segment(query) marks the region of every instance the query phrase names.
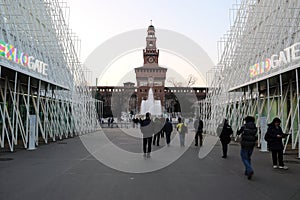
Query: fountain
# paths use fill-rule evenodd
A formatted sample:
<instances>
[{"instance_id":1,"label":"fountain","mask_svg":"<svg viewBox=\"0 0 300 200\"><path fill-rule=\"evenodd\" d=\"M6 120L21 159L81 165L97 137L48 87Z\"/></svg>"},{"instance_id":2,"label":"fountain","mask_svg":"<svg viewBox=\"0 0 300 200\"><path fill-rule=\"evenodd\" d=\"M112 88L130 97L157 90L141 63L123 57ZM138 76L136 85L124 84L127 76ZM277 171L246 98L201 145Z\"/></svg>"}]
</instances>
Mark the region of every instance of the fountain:
<instances>
[{"instance_id":1,"label":"fountain","mask_svg":"<svg viewBox=\"0 0 300 200\"><path fill-rule=\"evenodd\" d=\"M148 99L146 100L142 100L141 105L141 110L140 114L145 115L146 112L150 112L152 116L158 116L162 114L161 100L154 100L153 92L152 88L150 88L148 94Z\"/></svg>"}]
</instances>

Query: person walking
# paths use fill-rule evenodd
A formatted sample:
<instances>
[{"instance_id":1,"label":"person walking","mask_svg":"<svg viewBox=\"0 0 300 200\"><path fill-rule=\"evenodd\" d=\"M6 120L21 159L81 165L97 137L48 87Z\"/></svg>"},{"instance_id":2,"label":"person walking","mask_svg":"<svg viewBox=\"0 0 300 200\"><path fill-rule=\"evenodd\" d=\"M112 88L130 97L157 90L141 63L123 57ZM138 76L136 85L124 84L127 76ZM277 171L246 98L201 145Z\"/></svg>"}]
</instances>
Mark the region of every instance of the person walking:
<instances>
[{"instance_id":1,"label":"person walking","mask_svg":"<svg viewBox=\"0 0 300 200\"><path fill-rule=\"evenodd\" d=\"M220 129L220 133L219 137L222 145L222 150L223 154L222 158L227 158L228 147L228 143L229 144L231 140L231 136L233 133L233 131L231 127L228 123L228 120L226 119L224 119L222 124L219 125L218 129Z\"/></svg>"},{"instance_id":2,"label":"person walking","mask_svg":"<svg viewBox=\"0 0 300 200\"><path fill-rule=\"evenodd\" d=\"M199 138L200 146L202 146L203 142L203 122L200 118L199 116L199 118L195 120L194 124L195 132L195 146L198 146L198 140Z\"/></svg>"},{"instance_id":3,"label":"person walking","mask_svg":"<svg viewBox=\"0 0 300 200\"><path fill-rule=\"evenodd\" d=\"M163 129L164 134L165 132L167 146L169 147L170 146L170 142L171 134L173 130L173 126L169 119L170 118L166 118L166 119Z\"/></svg>"},{"instance_id":4,"label":"person walking","mask_svg":"<svg viewBox=\"0 0 300 200\"><path fill-rule=\"evenodd\" d=\"M265 136L265 140L267 141L269 150L272 152L272 156L273 166L274 169L278 168L281 169L288 169L288 167L284 165L283 158L283 151L284 147L282 141L282 139L288 134L284 134L281 127L280 126L281 120L277 117L273 119L273 120L268 126L267 132ZM278 165L279 163L279 167Z\"/></svg>"},{"instance_id":5,"label":"person walking","mask_svg":"<svg viewBox=\"0 0 300 200\"><path fill-rule=\"evenodd\" d=\"M161 138L164 138L164 133L163 128L165 123L165 119L166 118L162 117L161 116L160 121L162 127L160 132L161 134Z\"/></svg>"},{"instance_id":6,"label":"person walking","mask_svg":"<svg viewBox=\"0 0 300 200\"><path fill-rule=\"evenodd\" d=\"M144 157L150 157L151 155L151 154L152 136L154 131L154 127L153 122L152 123L150 116L152 115L148 112L146 113L146 117L145 119L141 121L141 131L143 135L143 149Z\"/></svg>"},{"instance_id":7,"label":"person walking","mask_svg":"<svg viewBox=\"0 0 300 200\"><path fill-rule=\"evenodd\" d=\"M181 148L182 147L186 146L184 145L185 141L185 135L187 132L187 127L184 123L184 119L181 119L179 116L178 121L178 123L176 127L176 131L177 130L179 134L180 144Z\"/></svg>"},{"instance_id":8,"label":"person walking","mask_svg":"<svg viewBox=\"0 0 300 200\"><path fill-rule=\"evenodd\" d=\"M110 116L108 119L108 127L110 127L111 120Z\"/></svg>"},{"instance_id":9,"label":"person walking","mask_svg":"<svg viewBox=\"0 0 300 200\"><path fill-rule=\"evenodd\" d=\"M258 130L255 124L255 118L251 116L248 116L244 118L245 122L245 123L237 132L238 135L241 135L241 149L240 154L242 161L245 166L245 175L248 177L249 181L252 177L254 173L253 169L251 165L251 158L253 151L257 138L257 130Z\"/></svg>"},{"instance_id":10,"label":"person walking","mask_svg":"<svg viewBox=\"0 0 300 200\"><path fill-rule=\"evenodd\" d=\"M157 146L159 146L161 133L162 127L163 126L159 118L155 118L154 123L154 134L153 141L153 145L155 145L155 142Z\"/></svg>"}]
</instances>

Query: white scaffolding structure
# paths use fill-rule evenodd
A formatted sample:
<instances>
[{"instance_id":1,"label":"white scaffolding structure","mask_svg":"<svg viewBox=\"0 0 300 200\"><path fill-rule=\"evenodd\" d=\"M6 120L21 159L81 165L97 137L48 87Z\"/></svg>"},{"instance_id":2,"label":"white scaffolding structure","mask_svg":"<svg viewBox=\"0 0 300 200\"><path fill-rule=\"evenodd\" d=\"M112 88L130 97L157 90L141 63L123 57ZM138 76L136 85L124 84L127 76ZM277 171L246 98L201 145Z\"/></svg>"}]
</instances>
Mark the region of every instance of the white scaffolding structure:
<instances>
[{"instance_id":1,"label":"white scaffolding structure","mask_svg":"<svg viewBox=\"0 0 300 200\"><path fill-rule=\"evenodd\" d=\"M269 122L275 117L279 117L282 121L282 125L284 132L292 134L285 140L285 148L295 149L299 149L299 131L300 119L299 102L300 98L299 87L299 70L300 62L299 58L300 26L300 1L296 0L274 0L270 1L262 0L240 0L231 11L231 15L234 20L231 24L231 29L224 36L218 44L218 52L221 52L218 66L213 70L214 76L206 102L206 107L209 107L210 117L206 124L207 131L211 134L216 134L216 128L223 118L227 118L235 131L242 125L244 116L251 115L256 117L257 126L261 128L262 117ZM297 156L300 158L300 150Z\"/></svg>"},{"instance_id":2,"label":"white scaffolding structure","mask_svg":"<svg viewBox=\"0 0 300 200\"><path fill-rule=\"evenodd\" d=\"M93 99L89 90L83 73L82 66L77 56L80 51L80 41L68 27L68 23L69 9L66 4L57 0L0 0L0 135L0 148L7 148L13 152L15 145L22 145L24 148L28 147L30 115L36 115L35 142L36 147L41 142L47 143L51 140L53 141L60 139L71 137L93 131L98 128L98 122L97 109L101 108L100 102ZM47 63L47 71L43 74L38 70L32 70L32 67L25 67L21 65L30 62L27 60L35 58L35 67L43 65L40 63Z\"/></svg>"}]
</instances>

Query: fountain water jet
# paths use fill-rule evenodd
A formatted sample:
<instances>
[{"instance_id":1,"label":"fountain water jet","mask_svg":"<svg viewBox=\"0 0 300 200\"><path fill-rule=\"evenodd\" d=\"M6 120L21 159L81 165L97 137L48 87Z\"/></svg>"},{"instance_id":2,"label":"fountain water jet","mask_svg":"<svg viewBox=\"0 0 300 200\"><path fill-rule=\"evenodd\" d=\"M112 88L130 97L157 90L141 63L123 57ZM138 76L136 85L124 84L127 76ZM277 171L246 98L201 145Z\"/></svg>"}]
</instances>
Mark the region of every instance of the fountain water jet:
<instances>
[{"instance_id":1,"label":"fountain water jet","mask_svg":"<svg viewBox=\"0 0 300 200\"><path fill-rule=\"evenodd\" d=\"M150 88L148 94L148 99L146 100L142 100L141 105L141 110L140 114L146 115L146 112L150 112L152 116L158 116L162 114L161 100L154 100L153 92L152 88Z\"/></svg>"}]
</instances>

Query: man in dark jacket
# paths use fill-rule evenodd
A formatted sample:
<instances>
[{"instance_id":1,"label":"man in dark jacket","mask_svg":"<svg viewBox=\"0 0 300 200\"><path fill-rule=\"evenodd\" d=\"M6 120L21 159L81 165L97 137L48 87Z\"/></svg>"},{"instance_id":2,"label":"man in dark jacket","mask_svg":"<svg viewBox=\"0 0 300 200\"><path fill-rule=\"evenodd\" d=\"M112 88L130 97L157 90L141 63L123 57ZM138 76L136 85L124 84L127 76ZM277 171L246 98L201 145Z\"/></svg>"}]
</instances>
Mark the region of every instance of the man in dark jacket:
<instances>
[{"instance_id":1,"label":"man in dark jacket","mask_svg":"<svg viewBox=\"0 0 300 200\"><path fill-rule=\"evenodd\" d=\"M143 147L144 157L150 157L151 151L152 140L152 136L154 132L154 127L153 123L150 118L150 113L148 112L146 113L146 117L145 119L141 121L141 131L143 135Z\"/></svg>"},{"instance_id":2,"label":"man in dark jacket","mask_svg":"<svg viewBox=\"0 0 300 200\"><path fill-rule=\"evenodd\" d=\"M158 147L159 145L160 139L162 130L163 124L159 118L155 118L153 122L154 126L154 132L153 141L153 145L155 145L155 142Z\"/></svg>"},{"instance_id":3,"label":"man in dark jacket","mask_svg":"<svg viewBox=\"0 0 300 200\"><path fill-rule=\"evenodd\" d=\"M267 132L265 136L265 140L267 141L269 150L272 152L272 156L273 166L274 169L278 168L278 163L280 169L288 169L288 167L286 166L284 166L283 159L283 151L284 147L282 141L282 139L287 135L285 134L284 134L280 126L281 120L278 118L274 118L272 122L273 123L268 124L268 127Z\"/></svg>"},{"instance_id":4,"label":"man in dark jacket","mask_svg":"<svg viewBox=\"0 0 300 200\"><path fill-rule=\"evenodd\" d=\"M195 133L195 146L198 146L198 138L200 142L200 146L202 146L203 140L203 134L202 136L203 130L203 121L199 118L197 119L196 119L194 123Z\"/></svg>"},{"instance_id":5,"label":"man in dark jacket","mask_svg":"<svg viewBox=\"0 0 300 200\"><path fill-rule=\"evenodd\" d=\"M220 134L219 136L222 146L223 155L222 158L227 158L228 144L229 144L231 140L231 136L233 132L232 128L231 127L228 123L228 120L226 119L224 119L222 123L219 125L217 130L218 134Z\"/></svg>"},{"instance_id":6,"label":"man in dark jacket","mask_svg":"<svg viewBox=\"0 0 300 200\"><path fill-rule=\"evenodd\" d=\"M170 146L170 140L171 134L173 130L173 126L171 122L170 123L169 118L166 118L166 121L163 128L163 132L164 132L166 136L166 140L167 146Z\"/></svg>"},{"instance_id":7,"label":"man in dark jacket","mask_svg":"<svg viewBox=\"0 0 300 200\"><path fill-rule=\"evenodd\" d=\"M245 168L245 175L248 176L249 181L251 179L254 172L253 171L251 164L251 156L253 152L254 147L257 139L257 128L255 124L255 118L251 116L247 116L244 120L245 120L245 123L237 132L238 135L241 135L241 149L240 153L243 164L244 162Z\"/></svg>"}]
</instances>

